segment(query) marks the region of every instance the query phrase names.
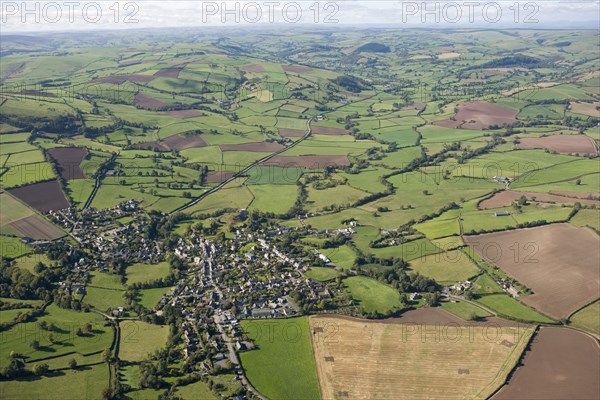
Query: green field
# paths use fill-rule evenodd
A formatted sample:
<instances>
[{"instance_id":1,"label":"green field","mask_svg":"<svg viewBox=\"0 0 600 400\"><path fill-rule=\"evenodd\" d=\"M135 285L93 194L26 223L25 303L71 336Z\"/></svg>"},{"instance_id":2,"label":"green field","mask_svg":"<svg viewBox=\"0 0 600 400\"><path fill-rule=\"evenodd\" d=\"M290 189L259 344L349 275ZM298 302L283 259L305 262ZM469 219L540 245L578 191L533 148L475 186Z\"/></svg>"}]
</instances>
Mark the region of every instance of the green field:
<instances>
[{"instance_id":1,"label":"green field","mask_svg":"<svg viewBox=\"0 0 600 400\"><path fill-rule=\"evenodd\" d=\"M272 400L297 398L308 399L320 399L320 393L307 316L291 319L272 321L260 321L246 320L241 323L243 329L254 342L258 349L240 353L240 358L248 379L257 390Z\"/></svg>"},{"instance_id":2,"label":"green field","mask_svg":"<svg viewBox=\"0 0 600 400\"><path fill-rule=\"evenodd\" d=\"M328 281L340 276L340 272L336 271L335 269L322 267L311 267L310 270L305 273L306 276L313 280L320 281Z\"/></svg>"},{"instance_id":3,"label":"green field","mask_svg":"<svg viewBox=\"0 0 600 400\"><path fill-rule=\"evenodd\" d=\"M374 312L383 314L390 311L396 310L402 307L400 300L400 296L398 292L390 287L372 279L364 277L357 276L347 278L343 280L344 285L350 293L352 297L365 312L372 313Z\"/></svg>"},{"instance_id":4,"label":"green field","mask_svg":"<svg viewBox=\"0 0 600 400\"><path fill-rule=\"evenodd\" d=\"M146 264L140 263L134 264L128 267L126 271L127 280L127 284L139 283L152 281L167 277L169 274L170 268L168 262L163 262L156 264Z\"/></svg>"},{"instance_id":5,"label":"green field","mask_svg":"<svg viewBox=\"0 0 600 400\"><path fill-rule=\"evenodd\" d=\"M148 354L163 347L169 335L169 327L149 324L141 321L120 321L121 337L120 335L119 359L135 362L144 360Z\"/></svg>"},{"instance_id":6,"label":"green field","mask_svg":"<svg viewBox=\"0 0 600 400\"><path fill-rule=\"evenodd\" d=\"M491 316L490 313L472 304L462 301L445 301L440 304L441 308L465 320L472 320L476 318L482 318Z\"/></svg>"},{"instance_id":7,"label":"green field","mask_svg":"<svg viewBox=\"0 0 600 400\"><path fill-rule=\"evenodd\" d=\"M576 327L583 329L596 335L600 335L600 301L597 301L580 310L574 314L570 317L570 324Z\"/></svg>"},{"instance_id":8,"label":"green field","mask_svg":"<svg viewBox=\"0 0 600 400\"><path fill-rule=\"evenodd\" d=\"M435 254L412 260L410 263L411 270L434 279L439 283L453 283L466 280L479 273L479 269L466 254L459 250L455 250L448 252Z\"/></svg>"},{"instance_id":9,"label":"green field","mask_svg":"<svg viewBox=\"0 0 600 400\"><path fill-rule=\"evenodd\" d=\"M520 320L527 321L547 323L553 323L553 320L540 314L505 294L491 294L482 296L475 301L497 312L499 315Z\"/></svg>"}]
</instances>

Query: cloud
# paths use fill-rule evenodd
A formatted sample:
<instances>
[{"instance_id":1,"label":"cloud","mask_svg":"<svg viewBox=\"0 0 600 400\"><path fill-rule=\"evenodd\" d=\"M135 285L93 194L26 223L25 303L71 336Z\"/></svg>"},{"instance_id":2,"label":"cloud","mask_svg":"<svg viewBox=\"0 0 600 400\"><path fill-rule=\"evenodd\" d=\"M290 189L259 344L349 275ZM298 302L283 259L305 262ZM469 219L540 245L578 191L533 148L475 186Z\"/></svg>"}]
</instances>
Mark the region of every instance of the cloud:
<instances>
[{"instance_id":1,"label":"cloud","mask_svg":"<svg viewBox=\"0 0 600 400\"><path fill-rule=\"evenodd\" d=\"M274 24L315 25L327 26L336 25L382 25L400 27L454 28L476 27L508 28L600 28L600 1L539 1L535 2L501 1L380 1L359 0L325 1L306 0L286 1L216 1L178 0L154 1L150 0L126 1L45 1L1 1L0 16L3 32L64 31L78 30L180 27L211 27L218 26Z\"/></svg>"}]
</instances>

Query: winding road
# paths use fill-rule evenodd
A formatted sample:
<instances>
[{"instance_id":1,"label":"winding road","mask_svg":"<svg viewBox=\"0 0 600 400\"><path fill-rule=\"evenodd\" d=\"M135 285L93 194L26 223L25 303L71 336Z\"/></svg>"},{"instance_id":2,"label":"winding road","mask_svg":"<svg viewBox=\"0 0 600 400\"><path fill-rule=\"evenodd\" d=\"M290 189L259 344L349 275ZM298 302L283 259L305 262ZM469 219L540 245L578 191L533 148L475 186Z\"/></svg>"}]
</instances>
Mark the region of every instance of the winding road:
<instances>
[{"instance_id":1,"label":"winding road","mask_svg":"<svg viewBox=\"0 0 600 400\"><path fill-rule=\"evenodd\" d=\"M258 160L247 166L216 186L204 192L199 196L178 208L175 209L168 214L168 216L186 209L196 204L206 197L218 191L234 180L246 174L251 169L294 147L309 137L311 133L311 123L315 118L310 118L307 122L307 132L299 139L288 146Z\"/></svg>"}]
</instances>

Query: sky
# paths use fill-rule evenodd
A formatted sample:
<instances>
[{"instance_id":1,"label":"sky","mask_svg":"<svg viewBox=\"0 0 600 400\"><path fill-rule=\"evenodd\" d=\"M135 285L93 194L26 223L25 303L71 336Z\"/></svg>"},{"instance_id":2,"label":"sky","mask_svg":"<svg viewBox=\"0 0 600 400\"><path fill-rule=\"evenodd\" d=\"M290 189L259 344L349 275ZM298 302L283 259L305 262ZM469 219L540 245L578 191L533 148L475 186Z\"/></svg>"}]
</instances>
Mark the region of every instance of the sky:
<instances>
[{"instance_id":1,"label":"sky","mask_svg":"<svg viewBox=\"0 0 600 400\"><path fill-rule=\"evenodd\" d=\"M274 1L202 1L198 0L74 1L10 1L0 0L0 32L5 34L52 31L87 31L92 30L185 27L252 26L277 25L285 29L285 25L296 26L367 26L371 25L413 28L471 28L574 29L578 28L600 29L600 1L421 1L376 1L362 0L320 1L316 0Z\"/></svg>"}]
</instances>

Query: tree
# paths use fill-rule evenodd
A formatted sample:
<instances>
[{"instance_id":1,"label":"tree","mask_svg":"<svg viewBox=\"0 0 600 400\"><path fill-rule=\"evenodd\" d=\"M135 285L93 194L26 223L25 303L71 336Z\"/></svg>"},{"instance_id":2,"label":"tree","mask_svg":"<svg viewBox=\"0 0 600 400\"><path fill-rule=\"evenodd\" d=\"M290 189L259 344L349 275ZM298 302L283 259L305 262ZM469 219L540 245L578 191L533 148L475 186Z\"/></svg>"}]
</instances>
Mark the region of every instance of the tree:
<instances>
[{"instance_id":1,"label":"tree","mask_svg":"<svg viewBox=\"0 0 600 400\"><path fill-rule=\"evenodd\" d=\"M39 348L39 341L35 340L34 340L30 342L30 347L34 350L38 350Z\"/></svg>"},{"instance_id":2,"label":"tree","mask_svg":"<svg viewBox=\"0 0 600 400\"><path fill-rule=\"evenodd\" d=\"M91 333L92 331L92 324L90 323L85 323L83 327L83 332L87 334Z\"/></svg>"},{"instance_id":3,"label":"tree","mask_svg":"<svg viewBox=\"0 0 600 400\"><path fill-rule=\"evenodd\" d=\"M110 362L112 355L110 349L106 349L102 352L101 357L102 361L105 362Z\"/></svg>"},{"instance_id":4,"label":"tree","mask_svg":"<svg viewBox=\"0 0 600 400\"><path fill-rule=\"evenodd\" d=\"M44 363L40 363L42 364L35 364L33 368L33 373L37 376L41 376L45 374L49 371L49 367L48 364Z\"/></svg>"},{"instance_id":5,"label":"tree","mask_svg":"<svg viewBox=\"0 0 600 400\"><path fill-rule=\"evenodd\" d=\"M581 179L577 179L575 183L577 184L575 185L580 185L581 183Z\"/></svg>"},{"instance_id":6,"label":"tree","mask_svg":"<svg viewBox=\"0 0 600 400\"><path fill-rule=\"evenodd\" d=\"M69 360L68 365L71 369L76 369L78 365L77 360L73 358L74 359Z\"/></svg>"}]
</instances>

